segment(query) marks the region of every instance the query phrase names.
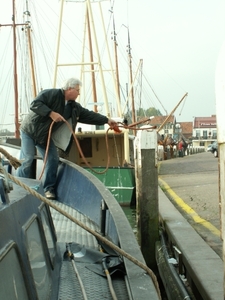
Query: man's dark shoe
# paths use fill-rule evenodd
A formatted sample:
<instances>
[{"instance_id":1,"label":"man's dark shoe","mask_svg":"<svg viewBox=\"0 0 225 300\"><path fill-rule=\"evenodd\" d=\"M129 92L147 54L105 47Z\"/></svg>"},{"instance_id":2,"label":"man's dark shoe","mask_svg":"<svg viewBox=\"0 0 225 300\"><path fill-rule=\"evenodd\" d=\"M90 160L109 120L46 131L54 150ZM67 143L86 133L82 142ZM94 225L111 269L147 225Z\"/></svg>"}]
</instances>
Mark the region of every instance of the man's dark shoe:
<instances>
[{"instance_id":1,"label":"man's dark shoe","mask_svg":"<svg viewBox=\"0 0 225 300\"><path fill-rule=\"evenodd\" d=\"M53 190L49 191L51 190L45 192L45 197L50 200L55 200L56 198L56 196Z\"/></svg>"}]
</instances>

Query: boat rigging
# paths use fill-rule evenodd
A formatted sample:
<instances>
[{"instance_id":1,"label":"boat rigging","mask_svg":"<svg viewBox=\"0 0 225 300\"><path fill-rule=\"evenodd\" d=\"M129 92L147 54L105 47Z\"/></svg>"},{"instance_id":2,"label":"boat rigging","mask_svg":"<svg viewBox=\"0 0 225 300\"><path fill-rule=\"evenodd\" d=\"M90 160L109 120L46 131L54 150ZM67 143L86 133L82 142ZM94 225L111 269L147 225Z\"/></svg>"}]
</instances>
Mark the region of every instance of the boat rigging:
<instances>
[{"instance_id":1,"label":"boat rigging","mask_svg":"<svg viewBox=\"0 0 225 300\"><path fill-rule=\"evenodd\" d=\"M13 52L14 66L13 70L14 70L14 107L15 115L14 119L15 127L15 137L18 138L19 138L19 121L18 102L18 87L17 68L17 55L16 36L16 27L19 26L23 26L27 24L25 23L16 23L15 6L15 0L12 0L12 24L0 24L0 27L4 26L8 26L12 27L13 31Z\"/></svg>"}]
</instances>

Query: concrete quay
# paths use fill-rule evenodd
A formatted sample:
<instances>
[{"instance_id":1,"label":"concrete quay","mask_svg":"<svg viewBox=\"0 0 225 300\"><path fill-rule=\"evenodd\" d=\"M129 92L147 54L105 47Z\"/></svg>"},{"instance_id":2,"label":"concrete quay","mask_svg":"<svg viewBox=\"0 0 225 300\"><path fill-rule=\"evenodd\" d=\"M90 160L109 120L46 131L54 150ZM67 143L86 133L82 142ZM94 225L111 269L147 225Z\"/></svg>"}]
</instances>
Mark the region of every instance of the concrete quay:
<instances>
[{"instance_id":1,"label":"concrete quay","mask_svg":"<svg viewBox=\"0 0 225 300\"><path fill-rule=\"evenodd\" d=\"M158 170L159 178L159 206L160 218L172 244L176 246L182 254L182 261L193 288L199 291L199 297L195 299L224 300L224 275L222 243L220 236L220 212L219 197L218 174L218 159L214 157L211 153L203 152L197 154L181 157L160 162Z\"/></svg>"}]
</instances>

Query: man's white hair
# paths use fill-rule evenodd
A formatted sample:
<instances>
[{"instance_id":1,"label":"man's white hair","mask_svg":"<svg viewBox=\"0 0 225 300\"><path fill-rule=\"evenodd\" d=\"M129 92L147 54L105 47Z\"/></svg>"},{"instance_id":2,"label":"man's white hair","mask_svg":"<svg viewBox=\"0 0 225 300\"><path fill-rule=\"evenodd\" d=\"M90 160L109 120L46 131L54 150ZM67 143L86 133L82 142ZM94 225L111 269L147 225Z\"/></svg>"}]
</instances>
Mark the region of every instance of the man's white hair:
<instances>
[{"instance_id":1,"label":"man's white hair","mask_svg":"<svg viewBox=\"0 0 225 300\"><path fill-rule=\"evenodd\" d=\"M77 85L82 86L82 82L79 79L75 78L71 78L67 79L62 85L62 88L63 90L67 90L71 88L75 88Z\"/></svg>"}]
</instances>

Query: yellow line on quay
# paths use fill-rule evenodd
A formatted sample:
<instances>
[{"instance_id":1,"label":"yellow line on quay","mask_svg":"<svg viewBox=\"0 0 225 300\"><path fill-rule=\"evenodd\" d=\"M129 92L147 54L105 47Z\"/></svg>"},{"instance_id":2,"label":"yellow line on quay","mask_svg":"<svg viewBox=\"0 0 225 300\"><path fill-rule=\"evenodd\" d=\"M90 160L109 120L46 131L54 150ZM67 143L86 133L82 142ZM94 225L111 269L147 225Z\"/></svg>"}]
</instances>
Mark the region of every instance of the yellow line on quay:
<instances>
[{"instance_id":1,"label":"yellow line on quay","mask_svg":"<svg viewBox=\"0 0 225 300\"><path fill-rule=\"evenodd\" d=\"M221 234L219 230L213 225L209 222L202 218L188 205L171 189L169 185L160 178L159 179L159 184L163 191L165 191L173 200L176 204L192 218L196 224L200 224L206 228L213 234L219 237L221 236Z\"/></svg>"}]
</instances>

